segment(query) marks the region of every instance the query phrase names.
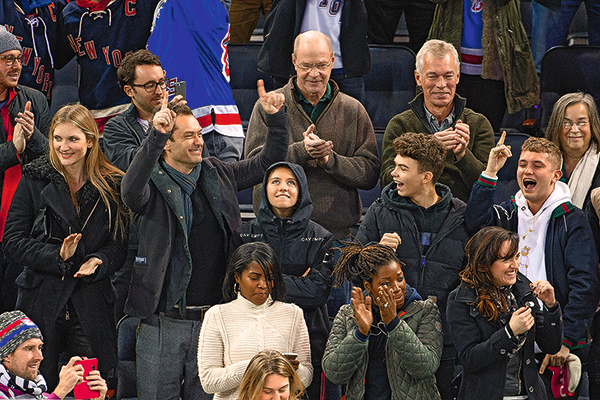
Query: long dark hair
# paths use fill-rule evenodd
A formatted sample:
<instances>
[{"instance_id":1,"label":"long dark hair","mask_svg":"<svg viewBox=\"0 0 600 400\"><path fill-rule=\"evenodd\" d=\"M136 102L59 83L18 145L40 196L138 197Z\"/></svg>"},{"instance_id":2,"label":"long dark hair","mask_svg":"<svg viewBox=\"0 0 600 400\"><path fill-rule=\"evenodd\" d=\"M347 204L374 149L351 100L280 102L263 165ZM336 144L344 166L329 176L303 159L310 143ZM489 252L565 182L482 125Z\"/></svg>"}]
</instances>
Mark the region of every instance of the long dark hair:
<instances>
[{"instance_id":1,"label":"long dark hair","mask_svg":"<svg viewBox=\"0 0 600 400\"><path fill-rule=\"evenodd\" d=\"M283 277L277 256L273 249L267 244L262 242L253 242L244 244L237 248L229 262L222 289L223 298L227 302L237 299L236 282L234 277L241 275L251 262L255 262L260 266L270 286L271 293L270 294L272 299L278 301L284 301L285 295L285 285L283 281ZM272 276L272 286L269 282L268 276Z\"/></svg>"},{"instance_id":2,"label":"long dark hair","mask_svg":"<svg viewBox=\"0 0 600 400\"><path fill-rule=\"evenodd\" d=\"M497 304L501 304L501 312L507 312L507 305L505 296L501 294L499 288L493 283L491 273L491 268L495 261L502 259L507 260L513 258L519 251L519 238L517 233L509 231L500 227L493 226L484 228L475 234L468 242L465 248L468 258L468 263L466 267L460 274L461 279L472 287L477 288L477 299L475 304L479 313L490 320L497 321L499 317L499 313ZM509 248L507 254L500 254L501 248L505 242L509 242Z\"/></svg>"},{"instance_id":3,"label":"long dark hair","mask_svg":"<svg viewBox=\"0 0 600 400\"><path fill-rule=\"evenodd\" d=\"M403 268L405 264L399 260L395 252L391 247L375 243L362 246L359 242L353 241L344 244L344 247L340 249L341 255L333 271L336 277L335 286L338 287L343 283L345 279L361 284L365 281L372 283L373 279L381 268L388 265L393 262L397 263Z\"/></svg>"}]
</instances>

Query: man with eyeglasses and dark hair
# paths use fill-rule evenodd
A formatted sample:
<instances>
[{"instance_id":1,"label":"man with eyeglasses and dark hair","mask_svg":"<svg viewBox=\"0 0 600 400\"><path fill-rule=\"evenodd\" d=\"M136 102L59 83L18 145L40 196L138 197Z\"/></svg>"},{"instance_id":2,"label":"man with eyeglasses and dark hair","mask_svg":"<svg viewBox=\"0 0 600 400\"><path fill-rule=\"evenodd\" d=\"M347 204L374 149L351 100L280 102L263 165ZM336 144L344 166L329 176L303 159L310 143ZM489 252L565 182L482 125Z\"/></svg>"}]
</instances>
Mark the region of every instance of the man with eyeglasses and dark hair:
<instances>
[{"instance_id":1,"label":"man with eyeglasses and dark hair","mask_svg":"<svg viewBox=\"0 0 600 400\"><path fill-rule=\"evenodd\" d=\"M22 48L17 38L6 30L4 26L0 26L0 113L2 122L0 126L0 183L1 187L0 224L0 242L9 207L13 196L21 177L21 166L44 154L46 150L48 141L47 136L51 120L47 100L41 92L25 86L18 85L22 67ZM6 259L0 249L2 285L2 311L15 309L16 293L15 279L23 268Z\"/></svg>"},{"instance_id":2,"label":"man with eyeglasses and dark hair","mask_svg":"<svg viewBox=\"0 0 600 400\"><path fill-rule=\"evenodd\" d=\"M486 117L466 107L466 100L455 93L460 76L460 60L457 50L452 44L439 40L429 40L422 47L416 57L415 80L422 90L409 104L409 109L393 117L388 124L384 135L382 149L381 187L383 188L392 182L391 172L394 170L396 153L393 146L394 139L408 132L432 134L444 144L448 153L444 170L439 181L450 188L454 196L464 201L468 201L472 186L477 180L479 175L485 168L489 153L494 144L494 130Z\"/></svg>"},{"instance_id":3,"label":"man with eyeglasses and dark hair","mask_svg":"<svg viewBox=\"0 0 600 400\"><path fill-rule=\"evenodd\" d=\"M124 93L131 98L131 104L127 110L109 120L104 129L104 148L107 158L121 170L126 171L134 157L145 141L149 130L149 124L155 108L160 105L167 93L165 77L165 72L158 57L147 50L142 49L124 58L117 71L120 86ZM132 223L130 227L129 248L128 257L124 265L113 277L113 281L117 294L117 299L115 303L115 315L118 321L124 314L123 309L129 285L131 271L138 247L138 237L137 224ZM182 96L176 96L172 101L178 102ZM208 153L204 150L203 156L208 157Z\"/></svg>"}]
</instances>

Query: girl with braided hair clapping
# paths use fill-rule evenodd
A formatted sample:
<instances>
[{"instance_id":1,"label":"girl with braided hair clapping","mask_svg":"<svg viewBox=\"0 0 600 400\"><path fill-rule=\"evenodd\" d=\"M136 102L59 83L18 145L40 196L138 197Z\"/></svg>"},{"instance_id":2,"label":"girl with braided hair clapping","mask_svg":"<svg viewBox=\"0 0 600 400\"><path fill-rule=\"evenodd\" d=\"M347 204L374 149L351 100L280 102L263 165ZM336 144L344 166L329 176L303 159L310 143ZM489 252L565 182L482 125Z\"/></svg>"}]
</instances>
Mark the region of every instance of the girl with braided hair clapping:
<instances>
[{"instance_id":1,"label":"girl with braided hair clapping","mask_svg":"<svg viewBox=\"0 0 600 400\"><path fill-rule=\"evenodd\" d=\"M355 286L352 290L352 304L342 306L336 317L327 343L322 365L326 376L335 384L347 384L346 399L440 399L436 385L434 375L439 365L442 348L442 337L439 311L432 300L423 301L417 292L405 283L401 264L391 247L378 244L370 244L364 247L356 243L348 243L341 251L341 256L335 268L337 286L345 279L361 283L365 291Z\"/></svg>"}]
</instances>

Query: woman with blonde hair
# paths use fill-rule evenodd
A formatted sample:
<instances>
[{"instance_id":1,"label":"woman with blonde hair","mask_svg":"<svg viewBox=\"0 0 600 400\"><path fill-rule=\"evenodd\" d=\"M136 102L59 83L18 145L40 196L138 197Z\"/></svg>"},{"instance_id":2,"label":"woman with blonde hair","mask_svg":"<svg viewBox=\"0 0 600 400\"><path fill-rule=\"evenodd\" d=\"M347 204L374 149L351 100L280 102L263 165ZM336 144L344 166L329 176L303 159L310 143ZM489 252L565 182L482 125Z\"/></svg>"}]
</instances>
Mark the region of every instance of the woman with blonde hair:
<instances>
[{"instance_id":1,"label":"woman with blonde hair","mask_svg":"<svg viewBox=\"0 0 600 400\"><path fill-rule=\"evenodd\" d=\"M303 388L295 369L290 363L287 358L277 351L273 350L264 350L255 355L251 360L242 378L238 400L297 400L303 395Z\"/></svg>"},{"instance_id":2,"label":"woman with blonde hair","mask_svg":"<svg viewBox=\"0 0 600 400\"><path fill-rule=\"evenodd\" d=\"M23 311L40 327L45 339L44 350L45 360L40 369L51 390L58 381L58 366L60 354L64 352L68 357L78 355L98 358L100 373L105 374L116 365L116 336L113 305L115 296L109 277L121 267L126 257L129 214L120 197L120 184L123 172L111 165L102 152L98 143L99 133L91 113L82 105L69 105L60 109L54 117L49 132L49 155L40 158L23 167L23 174L9 211L3 239L5 255L26 267L16 280L18 288L17 308Z\"/></svg>"}]
</instances>

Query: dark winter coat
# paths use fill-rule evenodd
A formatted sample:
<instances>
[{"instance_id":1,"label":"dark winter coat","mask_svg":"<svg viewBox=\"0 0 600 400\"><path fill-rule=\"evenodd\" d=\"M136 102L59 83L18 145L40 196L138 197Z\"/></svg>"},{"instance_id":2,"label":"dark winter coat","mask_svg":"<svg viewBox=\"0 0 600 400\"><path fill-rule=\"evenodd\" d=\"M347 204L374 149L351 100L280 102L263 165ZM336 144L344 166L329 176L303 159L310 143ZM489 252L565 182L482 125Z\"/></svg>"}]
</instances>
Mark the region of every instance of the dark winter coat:
<instances>
[{"instance_id":1,"label":"dark winter coat","mask_svg":"<svg viewBox=\"0 0 600 400\"><path fill-rule=\"evenodd\" d=\"M509 336L505 326L509 322L509 317L504 321L491 321L479 314L474 304L477 298L477 290L462 282L460 286L451 293L448 300L447 314L459 359L464 370L458 397L459 400L502 400L509 358L508 353L517 345ZM541 350L549 354L555 354L560 350L562 337L562 323L560 306L551 312L545 307L541 308L529 286L529 280L519 273L517 281L512 288L512 292L516 299L519 308L530 302L535 305L534 314L537 323L528 331L526 340L522 348L520 380L530 400L546 400L546 392L544 384L540 378L534 356L534 340Z\"/></svg>"},{"instance_id":2,"label":"dark winter coat","mask_svg":"<svg viewBox=\"0 0 600 400\"><path fill-rule=\"evenodd\" d=\"M298 165L286 162L279 162L271 166L265 174L263 182L263 196L256 220L244 223L237 229L232 238L233 247L236 248L245 243L260 241L268 243L275 251L281 264L286 290L286 302L294 303L303 309L305 319L310 336L312 365L320 365L330 328L330 323L326 305L332 283L333 257L330 253L333 235L323 227L309 220L313 210L304 169ZM267 199L266 188L270 171L281 166L287 166L294 174L298 182L299 191L296 211L290 218L279 218L273 212ZM302 276L309 267L311 272L306 276Z\"/></svg>"},{"instance_id":3,"label":"dark winter coat","mask_svg":"<svg viewBox=\"0 0 600 400\"><path fill-rule=\"evenodd\" d=\"M591 228L584 212L568 202L560 205L554 210L548 224L545 242L545 258L547 279L554 288L556 298L563 310L564 328L564 345L570 348L577 348L587 341L587 329L594 315L600 295L600 283L597 253ZM498 205L493 204L494 192L497 184L481 177L474 185L465 215L468 232L473 234L483 227L495 225L500 226L518 233L518 212L513 198Z\"/></svg>"},{"instance_id":4,"label":"dark winter coat","mask_svg":"<svg viewBox=\"0 0 600 400\"><path fill-rule=\"evenodd\" d=\"M465 203L454 197L447 186L437 183L435 189L441 200L431 207L436 207L436 217L443 220L439 232L432 232L431 244L423 256L421 240L415 219L422 212L421 207L401 197L396 190L396 184L392 183L382 190L381 198L371 205L357 233L357 238L361 243L378 242L385 233L397 232L402 241L396 250L397 257L407 265L403 269L406 282L425 298L433 298L440 309L444 338L445 352L442 358L454 358L453 348L446 348L453 345L445 313L448 294L459 285L459 273L466 264L464 246L470 237L467 233L464 220Z\"/></svg>"},{"instance_id":5,"label":"dark winter coat","mask_svg":"<svg viewBox=\"0 0 600 400\"><path fill-rule=\"evenodd\" d=\"M116 335L113 304L116 297L109 278L125 261L127 248L126 233L115 238L113 229L118 206L111 201L111 221L109 221L109 211L100 197L98 191L88 181L80 190L81 197L80 208L93 210L90 214L78 216L71 199L67 182L52 166L47 157L42 157L23 167L23 176L15 194L9 211L4 233L3 249L6 255L26 267L17 279L18 293L16 308L26 313L40 328L46 338L56 335L56 321L69 298L94 353L99 359L99 368L104 371L116 366ZM82 237L73 256L64 263L58 254L63 241L70 233L81 233ZM83 263L93 256L103 261L92 276L80 278L73 277Z\"/></svg>"},{"instance_id":6,"label":"dark winter coat","mask_svg":"<svg viewBox=\"0 0 600 400\"><path fill-rule=\"evenodd\" d=\"M187 229L183 218L184 208L180 186L168 176L158 162L164 147L170 135L151 129L146 140L134 158L123 180L122 191L124 202L136 213L139 230L139 245L138 256L134 265L129 293L125 307L125 313L134 317L147 318L156 313L162 291L166 274L175 246L179 246L184 251L186 276L181 278L189 282L193 266L186 233ZM262 152L255 157L235 163L224 163L213 157L203 158L201 165L201 172L196 189L204 192L226 241L211 243L214 247L223 246L224 254L228 254L229 238L241 223L237 192L261 182L265 171L272 163L283 160L287 156L288 130L287 114L282 110L274 114L267 114L269 133ZM223 276L225 272L226 260L222 260ZM215 298L212 305L220 302L221 298ZM175 304L167 304L167 310ZM213 282L220 287L222 282Z\"/></svg>"}]
</instances>

